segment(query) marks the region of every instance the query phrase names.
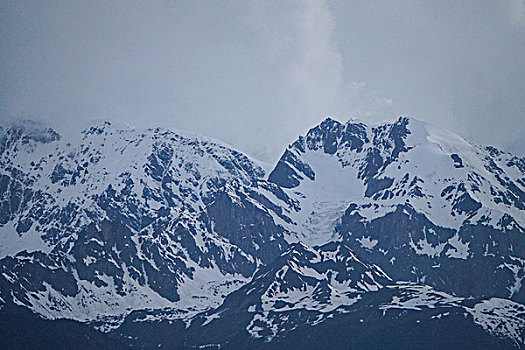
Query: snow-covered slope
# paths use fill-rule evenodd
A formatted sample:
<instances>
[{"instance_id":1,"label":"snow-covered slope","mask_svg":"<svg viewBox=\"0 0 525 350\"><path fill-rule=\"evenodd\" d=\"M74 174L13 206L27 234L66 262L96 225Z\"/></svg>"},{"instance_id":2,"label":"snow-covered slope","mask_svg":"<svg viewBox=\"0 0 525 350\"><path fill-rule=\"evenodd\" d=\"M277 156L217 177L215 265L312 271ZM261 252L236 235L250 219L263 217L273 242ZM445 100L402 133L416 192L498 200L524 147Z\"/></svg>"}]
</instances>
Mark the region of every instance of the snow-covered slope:
<instances>
[{"instance_id":1,"label":"snow-covered slope","mask_svg":"<svg viewBox=\"0 0 525 350\"><path fill-rule=\"evenodd\" d=\"M298 224L296 231L299 239L316 244L333 240L333 215L340 214L352 203L358 204L360 212L369 219L376 218L394 210L398 204L411 205L437 225L458 229L467 220L480 220L499 229L516 227L522 231L525 224L525 159L512 156L491 147L479 147L452 133L414 119L400 117L395 123L370 126L352 119L345 124L328 118L289 146L270 175L269 180L286 188L304 207L293 217Z\"/></svg>"},{"instance_id":2,"label":"snow-covered slope","mask_svg":"<svg viewBox=\"0 0 525 350\"><path fill-rule=\"evenodd\" d=\"M413 119L399 118L395 123L372 126L353 120L344 124L328 118L289 146L269 176L269 180L285 188L285 192L299 204L300 210L289 213L294 223L285 226L292 234L289 240L299 240L311 245L321 244L334 240L343 240L358 253L381 265L391 276L407 280L423 281L454 292L480 297L494 295L525 301L525 292L521 287L525 269L525 159L513 156L490 147L478 147L454 134ZM485 264L491 275L471 268L478 264Z\"/></svg>"},{"instance_id":3,"label":"snow-covered slope","mask_svg":"<svg viewBox=\"0 0 525 350\"><path fill-rule=\"evenodd\" d=\"M178 310L181 315L190 314L218 305L224 296L247 280L260 263L273 260L287 245L282 234L283 229L273 224L272 215L286 219L276 205L269 207L272 199L286 206L274 193L276 186L263 181L264 172L257 162L221 143L198 136L159 129L139 131L102 122L83 131L79 144L66 144L54 130L29 125L1 129L0 140L0 192L2 196L0 207L0 252L4 291L8 295L13 291L13 300L49 318L63 317L81 320L105 319L109 316L120 318L135 309L170 307ZM223 217L241 207L245 210L241 218ZM228 231L229 225L248 227L243 230ZM24 276L37 274L32 279Z\"/></svg>"}]
</instances>

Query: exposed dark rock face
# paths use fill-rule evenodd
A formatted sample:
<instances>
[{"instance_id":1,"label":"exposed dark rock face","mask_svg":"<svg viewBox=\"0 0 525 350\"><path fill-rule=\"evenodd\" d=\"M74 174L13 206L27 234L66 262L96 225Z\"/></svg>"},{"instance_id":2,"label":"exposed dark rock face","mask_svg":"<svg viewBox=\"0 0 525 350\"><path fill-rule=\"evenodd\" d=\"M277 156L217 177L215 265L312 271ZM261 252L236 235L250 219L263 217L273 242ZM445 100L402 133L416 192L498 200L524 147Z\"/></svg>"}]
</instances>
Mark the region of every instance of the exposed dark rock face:
<instances>
[{"instance_id":1,"label":"exposed dark rock face","mask_svg":"<svg viewBox=\"0 0 525 350\"><path fill-rule=\"evenodd\" d=\"M285 188L292 188L297 186L304 177L308 178L311 180L315 180L315 174L311 168L306 164L301 162L294 154L287 150L286 150L284 154L273 171L269 174L269 181Z\"/></svg>"},{"instance_id":2,"label":"exposed dark rock face","mask_svg":"<svg viewBox=\"0 0 525 350\"><path fill-rule=\"evenodd\" d=\"M284 238L284 228L276 225L273 220L270 214L262 212L253 204L247 200L245 193L236 191L236 196L240 199L240 203L235 201L227 192L221 192L216 195L215 199L207 208L207 214L214 229L218 234L224 237L250 255L257 256L264 264L269 263L276 259L288 244ZM251 275L252 271L247 275Z\"/></svg>"},{"instance_id":3,"label":"exposed dark rock face","mask_svg":"<svg viewBox=\"0 0 525 350\"><path fill-rule=\"evenodd\" d=\"M360 215L355 204L347 209L337 230L343 235L343 240L358 254L382 266L387 273L397 280L416 281L432 285L437 289L448 291L457 295L471 296L477 298L496 296L503 298L511 298L521 303L525 302L523 289L512 293L511 289L515 282L514 268L519 271L524 268L523 261L514 257L518 252L514 251L515 247L525 247L525 236L519 229L511 229L504 233L482 223L476 224L464 224L457 230L438 226L429 221L423 214L417 213L411 206L398 206L395 211L370 221ZM362 236L376 242L373 247L365 247L358 241Z\"/></svg>"}]
</instances>

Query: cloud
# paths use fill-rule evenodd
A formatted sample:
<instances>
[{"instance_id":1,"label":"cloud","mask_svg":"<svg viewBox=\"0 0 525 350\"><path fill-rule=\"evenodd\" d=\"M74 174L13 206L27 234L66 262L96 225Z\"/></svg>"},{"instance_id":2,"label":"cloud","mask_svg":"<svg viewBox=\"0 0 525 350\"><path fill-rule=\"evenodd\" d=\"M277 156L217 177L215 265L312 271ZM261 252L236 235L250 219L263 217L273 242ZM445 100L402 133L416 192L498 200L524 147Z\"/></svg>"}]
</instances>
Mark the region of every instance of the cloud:
<instances>
[{"instance_id":1,"label":"cloud","mask_svg":"<svg viewBox=\"0 0 525 350\"><path fill-rule=\"evenodd\" d=\"M525 36L522 24L523 1L436 2L402 0L395 4L385 0L367 2L310 0L223 2L160 1L156 2L100 1L79 2L62 0L54 2L3 1L0 9L0 121L29 116L43 117L68 134L91 119L116 119L141 127L161 126L192 131L223 140L248 153L268 161L275 161L286 145L328 115L343 121L351 116L375 122L395 119L399 114L408 115L447 127L480 143L490 143L500 147L519 147L525 109ZM498 123L501 133L494 132L494 123Z\"/></svg>"},{"instance_id":2,"label":"cloud","mask_svg":"<svg viewBox=\"0 0 525 350\"><path fill-rule=\"evenodd\" d=\"M385 101L364 82L346 82L343 76L343 58L334 40L335 20L326 0L295 0L284 3L280 1L226 3L210 1L205 8L189 2L163 2L149 3L120 1L80 3L67 1L34 5L6 3L0 28L4 35L0 45L5 63L0 68L3 78L0 97L0 114L2 119L36 116L47 121L66 134L71 134L92 119L106 119L119 120L142 127L161 126L186 130L221 139L246 152L268 161L275 161L289 142L328 115L342 119L358 115L375 115Z\"/></svg>"},{"instance_id":3,"label":"cloud","mask_svg":"<svg viewBox=\"0 0 525 350\"><path fill-rule=\"evenodd\" d=\"M506 2L508 15L511 22L511 23L519 25L525 25L525 0L507 0Z\"/></svg>"},{"instance_id":4,"label":"cloud","mask_svg":"<svg viewBox=\"0 0 525 350\"><path fill-rule=\"evenodd\" d=\"M392 104L392 99L381 97L378 92L369 88L365 81L345 81L343 73L343 57L336 44L334 37L335 21L327 2L311 0L302 2L303 6L291 17L295 19L295 36L293 40L293 59L283 77L282 92L286 100L286 110L294 128L293 132L297 133L296 125L302 124L305 128L317 123L322 117L330 115L344 120L350 116L371 117L384 117L381 110Z\"/></svg>"},{"instance_id":5,"label":"cloud","mask_svg":"<svg viewBox=\"0 0 525 350\"><path fill-rule=\"evenodd\" d=\"M340 103L344 86L342 75L342 56L334 46L332 39L332 33L334 26L333 19L324 1L317 1L311 0L306 2L306 6L295 15L296 20L297 34L295 40L295 50L294 59L285 78L285 89L290 92L291 99L289 104L291 109L298 105L303 104L309 109L314 104L322 109L331 108Z\"/></svg>"}]
</instances>

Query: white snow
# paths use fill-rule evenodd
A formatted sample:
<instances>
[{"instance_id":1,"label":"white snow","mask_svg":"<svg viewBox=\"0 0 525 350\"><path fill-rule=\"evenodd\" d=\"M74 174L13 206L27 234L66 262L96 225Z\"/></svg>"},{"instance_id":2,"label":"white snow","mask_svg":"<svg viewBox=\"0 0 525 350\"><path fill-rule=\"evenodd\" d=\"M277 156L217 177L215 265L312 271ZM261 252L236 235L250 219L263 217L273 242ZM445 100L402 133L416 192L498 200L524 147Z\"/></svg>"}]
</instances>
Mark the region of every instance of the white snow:
<instances>
[{"instance_id":1,"label":"white snow","mask_svg":"<svg viewBox=\"0 0 525 350\"><path fill-rule=\"evenodd\" d=\"M371 249L375 247L377 245L378 241L379 240L371 239L370 237L366 237L364 236L360 238L356 238L356 242L357 240L361 245L364 248Z\"/></svg>"},{"instance_id":2,"label":"white snow","mask_svg":"<svg viewBox=\"0 0 525 350\"><path fill-rule=\"evenodd\" d=\"M433 309L437 306L458 306L463 299L463 298L453 296L443 292L436 290L429 286L401 282L394 286L387 286L387 288L394 289L398 289L402 291L402 297L394 296L392 300L387 304L380 305L380 309L385 311L389 309L405 309L420 310L424 307Z\"/></svg>"},{"instance_id":3,"label":"white snow","mask_svg":"<svg viewBox=\"0 0 525 350\"><path fill-rule=\"evenodd\" d=\"M41 233L35 231L33 226L29 231L19 235L16 231L14 222L12 221L0 228L0 260L7 256L11 256L13 257L18 253L24 250L28 252L40 251L48 253L53 249L41 238Z\"/></svg>"},{"instance_id":4,"label":"white snow","mask_svg":"<svg viewBox=\"0 0 525 350\"><path fill-rule=\"evenodd\" d=\"M513 263L505 263L497 267L500 268L505 268L511 271L513 275L514 279L514 283L508 287L509 295L508 297L511 298L518 293L519 293L522 287L523 281L525 277L525 259L520 258L512 256L510 258Z\"/></svg>"},{"instance_id":5,"label":"white snow","mask_svg":"<svg viewBox=\"0 0 525 350\"><path fill-rule=\"evenodd\" d=\"M472 316L475 322L489 332L500 336L509 337L513 339L519 347L525 345L525 340L523 336L525 329L525 306L509 300L497 298L490 298L479 303L470 308L465 308Z\"/></svg>"},{"instance_id":6,"label":"white snow","mask_svg":"<svg viewBox=\"0 0 525 350\"><path fill-rule=\"evenodd\" d=\"M456 233L452 238L448 240L448 242L452 247L445 252L446 255L451 258L463 259L467 259L469 255L469 250L468 248L470 243L466 243L462 242L458 234Z\"/></svg>"}]
</instances>

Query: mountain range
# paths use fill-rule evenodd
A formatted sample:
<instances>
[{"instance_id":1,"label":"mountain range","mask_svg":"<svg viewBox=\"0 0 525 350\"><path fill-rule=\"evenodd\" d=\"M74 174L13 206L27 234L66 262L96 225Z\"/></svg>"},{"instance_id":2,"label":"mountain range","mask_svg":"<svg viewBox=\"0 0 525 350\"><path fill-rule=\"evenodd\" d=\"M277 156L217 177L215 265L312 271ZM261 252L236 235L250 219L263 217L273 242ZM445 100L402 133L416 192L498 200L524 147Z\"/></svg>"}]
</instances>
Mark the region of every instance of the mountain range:
<instances>
[{"instance_id":1,"label":"mountain range","mask_svg":"<svg viewBox=\"0 0 525 350\"><path fill-rule=\"evenodd\" d=\"M430 349L455 348L525 348L525 159L488 146L475 145L453 133L414 119L402 117L393 122L373 126L352 118L345 123L327 118L289 145L273 168L221 142L198 135L158 128L142 130L105 121L97 122L83 130L77 141L68 141L53 129L30 122L0 129L0 348L14 348L124 348L319 349L389 348Z\"/></svg>"}]
</instances>

